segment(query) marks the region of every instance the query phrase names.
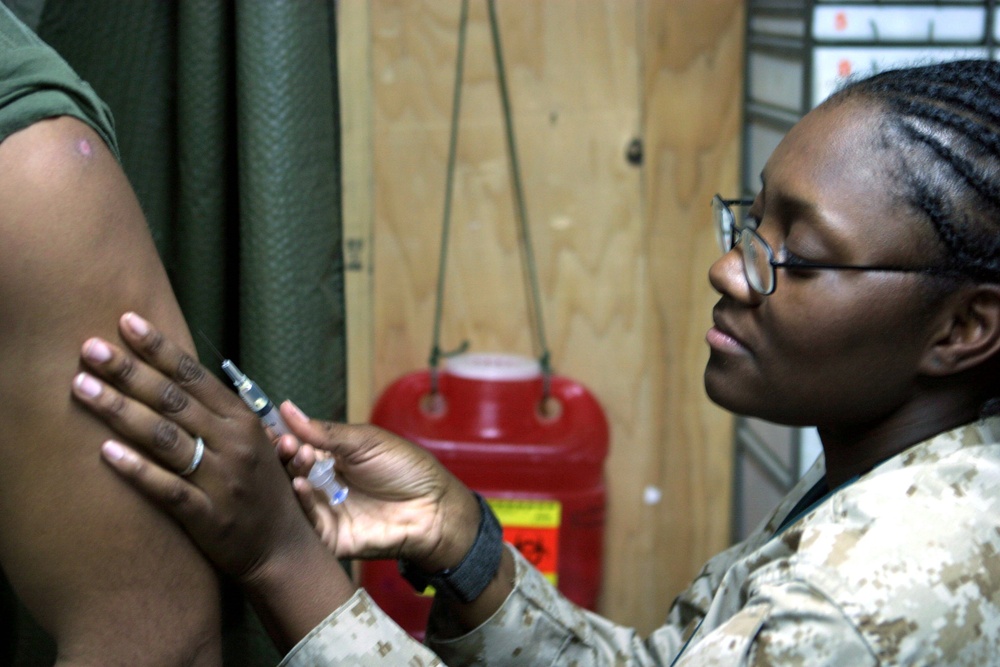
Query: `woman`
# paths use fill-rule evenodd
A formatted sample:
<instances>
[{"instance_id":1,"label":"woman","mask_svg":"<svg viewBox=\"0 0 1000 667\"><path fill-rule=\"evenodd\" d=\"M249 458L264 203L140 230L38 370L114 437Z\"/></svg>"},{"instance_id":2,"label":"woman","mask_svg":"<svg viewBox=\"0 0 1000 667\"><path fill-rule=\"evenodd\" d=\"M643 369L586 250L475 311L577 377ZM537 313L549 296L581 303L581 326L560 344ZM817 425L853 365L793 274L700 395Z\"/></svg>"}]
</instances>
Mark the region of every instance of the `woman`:
<instances>
[{"instance_id":1,"label":"woman","mask_svg":"<svg viewBox=\"0 0 1000 667\"><path fill-rule=\"evenodd\" d=\"M723 253L708 275L720 296L707 337L712 352L703 378L710 398L730 410L786 424L818 426L825 455L756 533L712 559L670 609L666 624L646 639L569 603L509 547L496 562L491 518L469 491L418 448L376 429L312 422L287 403L281 410L303 448L287 435L279 443L279 455L295 476L306 471L317 447L335 454L352 496L333 511L316 504L303 478L292 484L329 550L321 548L296 508L266 438L236 397L135 314L122 318L122 337L138 356L96 338L84 345L84 363L96 374L78 377L74 394L156 462L117 442L105 443L102 455L119 473L175 516L218 567L237 576L273 623L274 633L289 645L302 639L287 664L425 664L434 658L412 644L337 569L332 556L402 558L406 571L438 575L439 590L428 633L430 645L446 664L802 665L991 664L1000 661L1000 493L1000 420L983 412L996 399L1000 343L1000 65L967 61L884 73L841 90L795 125L771 156L745 221L735 217L726 199L713 202ZM196 439L206 444L202 465L186 479L177 476L193 462Z\"/></svg>"}]
</instances>

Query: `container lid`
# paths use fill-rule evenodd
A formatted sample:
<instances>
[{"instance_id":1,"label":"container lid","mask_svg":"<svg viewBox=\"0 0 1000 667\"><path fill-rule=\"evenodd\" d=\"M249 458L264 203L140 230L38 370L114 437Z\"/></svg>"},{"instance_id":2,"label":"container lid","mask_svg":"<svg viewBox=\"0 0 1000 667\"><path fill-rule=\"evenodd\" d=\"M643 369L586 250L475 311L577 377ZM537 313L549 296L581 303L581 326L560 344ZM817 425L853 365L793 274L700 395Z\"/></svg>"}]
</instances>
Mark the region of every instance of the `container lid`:
<instances>
[{"instance_id":1,"label":"container lid","mask_svg":"<svg viewBox=\"0 0 1000 667\"><path fill-rule=\"evenodd\" d=\"M519 381L535 379L541 376L541 369L538 360L520 355L505 353L465 353L445 359L445 371L451 375L469 379L492 381Z\"/></svg>"}]
</instances>

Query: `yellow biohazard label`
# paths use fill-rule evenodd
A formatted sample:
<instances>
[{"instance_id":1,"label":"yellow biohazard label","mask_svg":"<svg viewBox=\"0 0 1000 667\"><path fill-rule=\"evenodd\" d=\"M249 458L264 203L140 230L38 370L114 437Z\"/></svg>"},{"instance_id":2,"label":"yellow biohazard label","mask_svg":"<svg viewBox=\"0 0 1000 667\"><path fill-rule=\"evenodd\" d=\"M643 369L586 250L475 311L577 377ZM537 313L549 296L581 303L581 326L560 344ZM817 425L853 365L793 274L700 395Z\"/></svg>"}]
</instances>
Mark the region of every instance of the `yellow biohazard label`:
<instances>
[{"instance_id":1,"label":"yellow biohazard label","mask_svg":"<svg viewBox=\"0 0 1000 667\"><path fill-rule=\"evenodd\" d=\"M541 500L532 500L504 499L486 498L502 526L513 526L541 528L558 528L561 523L561 503L557 501Z\"/></svg>"},{"instance_id":2,"label":"yellow biohazard label","mask_svg":"<svg viewBox=\"0 0 1000 667\"><path fill-rule=\"evenodd\" d=\"M496 515L503 529L504 540L516 547L523 556L554 584L558 582L558 564L559 528L561 524L561 503L553 500L527 500L486 498L488 503Z\"/></svg>"}]
</instances>

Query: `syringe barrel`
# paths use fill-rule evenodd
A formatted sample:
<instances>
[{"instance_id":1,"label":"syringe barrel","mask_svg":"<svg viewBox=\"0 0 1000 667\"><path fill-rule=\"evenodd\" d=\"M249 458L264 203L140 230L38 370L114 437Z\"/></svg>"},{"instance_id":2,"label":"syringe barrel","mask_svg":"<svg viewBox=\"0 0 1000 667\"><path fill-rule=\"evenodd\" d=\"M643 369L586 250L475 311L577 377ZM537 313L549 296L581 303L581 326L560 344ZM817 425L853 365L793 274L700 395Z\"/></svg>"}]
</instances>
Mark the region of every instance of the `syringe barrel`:
<instances>
[{"instance_id":1,"label":"syringe barrel","mask_svg":"<svg viewBox=\"0 0 1000 667\"><path fill-rule=\"evenodd\" d=\"M256 383L251 380L229 359L222 362L222 369L231 379L240 397L270 431L275 438L291 432L275 405ZM349 491L335 479L334 463L332 459L321 459L315 463L309 474L309 479L313 486L324 490L328 496L331 504L338 504L344 501Z\"/></svg>"},{"instance_id":2,"label":"syringe barrel","mask_svg":"<svg viewBox=\"0 0 1000 667\"><path fill-rule=\"evenodd\" d=\"M291 432L281 416L279 411L274 404L268 401L264 411L256 413L264 426L270 429L274 438Z\"/></svg>"},{"instance_id":3,"label":"syringe barrel","mask_svg":"<svg viewBox=\"0 0 1000 667\"><path fill-rule=\"evenodd\" d=\"M239 395L248 407L264 421L267 426L278 431L277 436L289 432L273 403L263 391L260 386L240 371L232 361L226 359L221 366L233 382Z\"/></svg>"}]
</instances>

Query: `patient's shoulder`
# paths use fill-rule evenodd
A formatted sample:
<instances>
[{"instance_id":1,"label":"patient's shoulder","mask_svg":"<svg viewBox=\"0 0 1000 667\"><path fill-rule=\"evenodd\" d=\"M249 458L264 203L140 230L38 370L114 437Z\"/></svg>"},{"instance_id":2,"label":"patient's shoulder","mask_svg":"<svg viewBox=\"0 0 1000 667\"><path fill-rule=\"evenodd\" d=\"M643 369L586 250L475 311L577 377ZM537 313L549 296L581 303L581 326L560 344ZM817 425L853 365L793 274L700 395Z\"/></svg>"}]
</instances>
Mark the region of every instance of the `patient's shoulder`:
<instances>
[{"instance_id":1,"label":"patient's shoulder","mask_svg":"<svg viewBox=\"0 0 1000 667\"><path fill-rule=\"evenodd\" d=\"M29 197L52 190L82 177L88 168L92 169L106 160L115 160L114 156L95 131L87 124L71 116L59 116L38 121L4 138L0 143L0 187L13 195ZM18 190L29 184L34 187L30 190Z\"/></svg>"},{"instance_id":2,"label":"patient's shoulder","mask_svg":"<svg viewBox=\"0 0 1000 667\"><path fill-rule=\"evenodd\" d=\"M0 144L0 259L0 281L19 284L47 270L40 262L49 262L50 268L71 267L86 260L85 253L96 249L106 235L121 232L124 226L134 226L133 233L145 234L141 210L119 165L99 136L86 124L74 118L64 116L38 122L5 138Z\"/></svg>"}]
</instances>

